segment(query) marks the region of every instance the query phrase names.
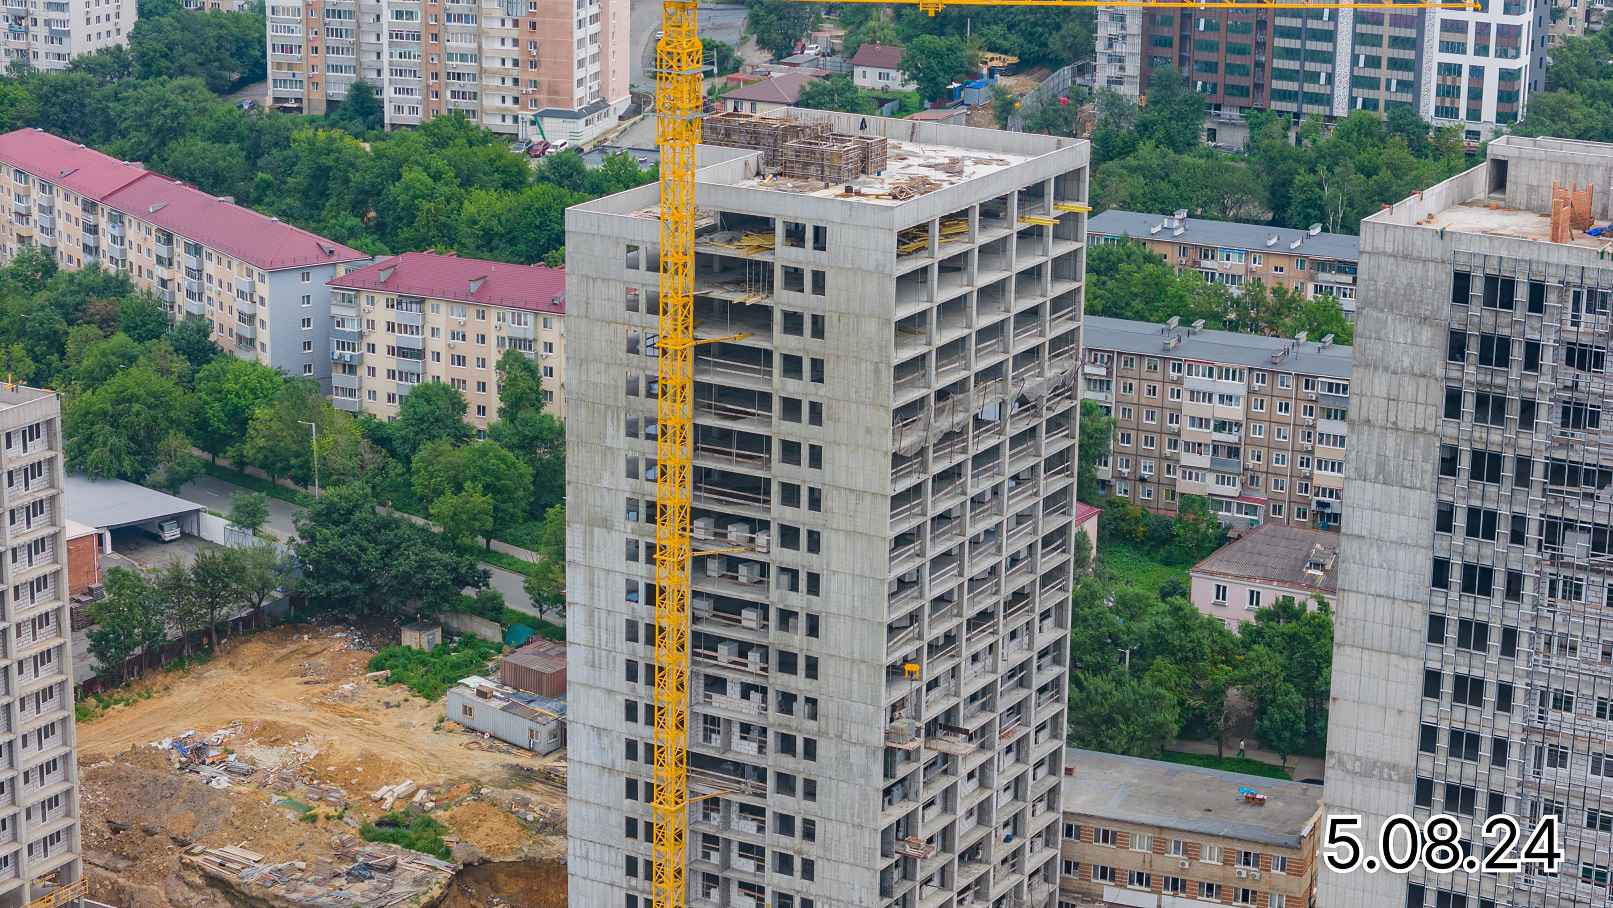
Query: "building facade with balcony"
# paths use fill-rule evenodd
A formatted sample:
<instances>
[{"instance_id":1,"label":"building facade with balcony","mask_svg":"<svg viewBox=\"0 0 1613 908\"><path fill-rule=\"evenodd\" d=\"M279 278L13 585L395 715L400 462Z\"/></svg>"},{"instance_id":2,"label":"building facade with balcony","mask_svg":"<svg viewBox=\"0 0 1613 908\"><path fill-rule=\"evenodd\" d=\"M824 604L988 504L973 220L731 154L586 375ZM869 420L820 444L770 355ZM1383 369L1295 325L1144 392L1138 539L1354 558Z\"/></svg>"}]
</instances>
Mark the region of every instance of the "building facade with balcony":
<instances>
[{"instance_id":1,"label":"building facade with balcony","mask_svg":"<svg viewBox=\"0 0 1613 908\"><path fill-rule=\"evenodd\" d=\"M1581 228L1613 217L1603 186L1613 162L1613 144L1508 136L1488 144L1484 162L1362 220L1362 295L1351 412L1351 517L1340 540L1339 611L1352 617L1336 629L1328 744L1327 801L1331 812L1361 814L1365 829L1379 829L1389 816L1451 814L1471 829L1500 814L1519 818L1526 842L1548 814L1558 818L1565 859L1556 873L1480 874L1334 875L1320 894L1323 908L1368 904L1569 906L1606 903L1609 890L1608 812L1612 809L1613 655L1610 489L1613 484L1613 435L1602 421L1610 396L1606 353L1613 336L1613 273L1604 238L1587 236ZM1597 184L1593 200L1580 195L1583 219L1551 214L1556 186Z\"/></svg>"},{"instance_id":2,"label":"building facade with balcony","mask_svg":"<svg viewBox=\"0 0 1613 908\"><path fill-rule=\"evenodd\" d=\"M1 471L0 504L7 512L5 543L8 554L0 563L4 592L0 604L6 629L6 668L0 672L0 907L21 908L60 886L67 887L82 880L78 777L69 624L66 522L63 494L64 461L59 398L53 391L0 385Z\"/></svg>"},{"instance_id":3,"label":"building facade with balcony","mask_svg":"<svg viewBox=\"0 0 1613 908\"><path fill-rule=\"evenodd\" d=\"M325 282L350 266L369 260L367 255L158 174L38 130L24 129L0 135L0 183L10 192L9 216L0 220L0 249L7 259L26 247L46 250L61 268L100 267L125 273L136 286L157 296L172 318L200 317L212 323L214 341L226 350L292 375L314 378L329 387L329 289Z\"/></svg>"},{"instance_id":4,"label":"building facade with balcony","mask_svg":"<svg viewBox=\"0 0 1613 908\"><path fill-rule=\"evenodd\" d=\"M497 418L499 407L498 361L510 349L518 350L539 364L547 410L564 418L565 270L509 264L417 251L390 257L332 279L330 346L333 403L340 409L368 412L382 419L395 419L403 397L420 381L444 381L461 391L467 402L467 421L481 434Z\"/></svg>"},{"instance_id":5,"label":"building facade with balcony","mask_svg":"<svg viewBox=\"0 0 1613 908\"><path fill-rule=\"evenodd\" d=\"M1209 282L1221 284L1236 292L1243 284L1258 281L1268 287L1282 287L1302 294L1307 298L1326 296L1336 300L1348 319L1354 318L1359 239L1348 235L1187 217L1184 210L1165 216L1110 208L1092 217L1090 224L1092 244L1138 241L1180 271L1195 270Z\"/></svg>"},{"instance_id":6,"label":"building facade with balcony","mask_svg":"<svg viewBox=\"0 0 1613 908\"><path fill-rule=\"evenodd\" d=\"M1153 71L1169 68L1181 73L1208 103L1207 140L1240 147L1248 134L1241 115L1248 110L1268 110L1299 119L1312 114L1335 119L1359 110L1383 114L1396 107L1413 110L1436 125L1460 127L1473 143L1521 119L1529 91L1539 90L1546 61L1544 35L1549 5L1541 0L1506 0L1472 9L1256 11L1168 10L1103 10L1097 20L1097 84L1133 98L1145 97Z\"/></svg>"},{"instance_id":7,"label":"building facade with balcony","mask_svg":"<svg viewBox=\"0 0 1613 908\"><path fill-rule=\"evenodd\" d=\"M688 904L831 908L957 908L986 904L1055 908L1075 515L1074 479L1088 143L1070 139L815 111L798 113L837 132L887 140L891 165L847 180L860 192L776 189L755 149L712 149L697 177L703 216L694 244L693 537L700 554L692 560L689 757ZM650 905L655 626L658 274L656 188L648 185L568 210L568 509L569 899L574 908ZM973 162L919 197L896 203L874 193L960 155Z\"/></svg>"},{"instance_id":8,"label":"building facade with balcony","mask_svg":"<svg viewBox=\"0 0 1613 908\"><path fill-rule=\"evenodd\" d=\"M629 103L629 0L447 0L280 0L267 5L269 100L277 108L321 115L346 98L350 85L362 79L376 90L387 127L414 125L455 110L490 130L523 139L585 142L612 126Z\"/></svg>"},{"instance_id":9,"label":"building facade with balcony","mask_svg":"<svg viewBox=\"0 0 1613 908\"><path fill-rule=\"evenodd\" d=\"M46 71L65 70L74 58L108 47L125 46L138 16L137 0L7 0L0 10L5 20L4 61L5 66L19 64Z\"/></svg>"},{"instance_id":10,"label":"building facade with balcony","mask_svg":"<svg viewBox=\"0 0 1613 908\"><path fill-rule=\"evenodd\" d=\"M1184 495L1204 496L1225 524L1247 528L1268 521L1336 530L1342 517L1351 350L1323 339L1286 339L1093 316L1087 319L1081 393L1115 419L1110 454L1096 465L1101 491L1159 514L1175 515Z\"/></svg>"},{"instance_id":11,"label":"building facade with balcony","mask_svg":"<svg viewBox=\"0 0 1613 908\"><path fill-rule=\"evenodd\" d=\"M1061 855L1061 904L1073 908L1108 908L1113 905L1152 908L1217 904L1268 908L1309 908L1316 895L1323 809L1320 786L1072 748L1067 751ZM1242 795L1245 788L1257 793L1258 799Z\"/></svg>"}]
</instances>

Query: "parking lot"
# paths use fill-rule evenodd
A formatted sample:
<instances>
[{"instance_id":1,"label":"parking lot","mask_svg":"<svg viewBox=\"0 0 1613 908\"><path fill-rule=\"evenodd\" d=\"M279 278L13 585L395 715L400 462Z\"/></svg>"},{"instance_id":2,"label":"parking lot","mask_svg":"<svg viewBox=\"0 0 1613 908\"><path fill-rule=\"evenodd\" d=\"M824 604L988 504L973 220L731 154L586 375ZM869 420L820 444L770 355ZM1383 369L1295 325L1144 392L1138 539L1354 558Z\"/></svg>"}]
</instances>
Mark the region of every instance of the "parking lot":
<instances>
[{"instance_id":1,"label":"parking lot","mask_svg":"<svg viewBox=\"0 0 1613 908\"><path fill-rule=\"evenodd\" d=\"M144 569L156 569L175 562L189 564L200 551L220 548L219 546L195 536L185 535L173 542L165 543L152 534L135 526L111 530L113 551Z\"/></svg>"}]
</instances>

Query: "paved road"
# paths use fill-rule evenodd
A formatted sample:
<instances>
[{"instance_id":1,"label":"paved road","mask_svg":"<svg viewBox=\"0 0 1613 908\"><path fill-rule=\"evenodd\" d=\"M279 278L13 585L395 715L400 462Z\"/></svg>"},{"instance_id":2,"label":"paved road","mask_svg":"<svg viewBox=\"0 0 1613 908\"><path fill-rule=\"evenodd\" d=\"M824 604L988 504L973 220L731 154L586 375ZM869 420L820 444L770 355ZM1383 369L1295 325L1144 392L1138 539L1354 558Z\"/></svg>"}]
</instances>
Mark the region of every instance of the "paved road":
<instances>
[{"instance_id":1,"label":"paved road","mask_svg":"<svg viewBox=\"0 0 1613 908\"><path fill-rule=\"evenodd\" d=\"M228 514L233 496L240 488L223 480L210 476L202 476L188 484L181 490L181 497L194 501L222 514ZM491 586L503 595L507 606L533 615L537 614L523 588L523 576L491 565L484 565L491 573ZM270 515L265 528L285 540L295 536L294 519L302 507L271 496L268 501Z\"/></svg>"},{"instance_id":2,"label":"paved road","mask_svg":"<svg viewBox=\"0 0 1613 908\"><path fill-rule=\"evenodd\" d=\"M636 88L653 89L653 75L655 35L659 28L660 4L640 1L631 4L630 43L634 53L630 69L630 84ZM725 42L731 46L738 47L745 20L745 9L743 5L703 4L699 12L701 37Z\"/></svg>"}]
</instances>

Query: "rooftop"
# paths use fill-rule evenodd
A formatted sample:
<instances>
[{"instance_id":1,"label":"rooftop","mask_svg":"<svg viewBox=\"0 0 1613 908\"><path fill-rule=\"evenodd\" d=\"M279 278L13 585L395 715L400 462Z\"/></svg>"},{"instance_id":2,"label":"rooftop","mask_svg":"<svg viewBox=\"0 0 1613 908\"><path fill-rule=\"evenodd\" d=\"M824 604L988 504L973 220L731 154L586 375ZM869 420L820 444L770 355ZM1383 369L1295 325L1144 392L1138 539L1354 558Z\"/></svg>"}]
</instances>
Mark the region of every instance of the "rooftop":
<instances>
[{"instance_id":1,"label":"rooftop","mask_svg":"<svg viewBox=\"0 0 1613 908\"><path fill-rule=\"evenodd\" d=\"M564 643L547 640L535 640L506 655L503 661L542 672L552 672L566 669L566 647Z\"/></svg>"},{"instance_id":2,"label":"rooftop","mask_svg":"<svg viewBox=\"0 0 1613 908\"><path fill-rule=\"evenodd\" d=\"M1066 750L1067 774L1063 781L1063 811L1104 819L1296 849L1321 811L1322 787L1166 762L1071 748ZM1239 795L1240 786L1255 788L1267 796L1264 804L1250 804Z\"/></svg>"},{"instance_id":3,"label":"rooftop","mask_svg":"<svg viewBox=\"0 0 1613 908\"><path fill-rule=\"evenodd\" d=\"M539 265L517 265L428 252L410 252L386 258L328 281L330 287L353 290L370 290L563 315L565 311L565 270Z\"/></svg>"},{"instance_id":4,"label":"rooftop","mask_svg":"<svg viewBox=\"0 0 1613 908\"><path fill-rule=\"evenodd\" d=\"M1083 341L1086 348L1227 364L1343 379L1350 378L1352 347L1338 345L1322 346L1319 339L1308 339L1303 344L1290 339L1215 330L1194 331L1186 326L1170 330L1162 324L1088 315L1083 322ZM1181 338L1174 348L1166 348L1166 342L1173 337Z\"/></svg>"},{"instance_id":5,"label":"rooftop","mask_svg":"<svg viewBox=\"0 0 1613 908\"><path fill-rule=\"evenodd\" d=\"M18 384L0 383L0 410L31 403L47 398L57 396L57 392L49 389L40 389Z\"/></svg>"},{"instance_id":6,"label":"rooftop","mask_svg":"<svg viewBox=\"0 0 1613 908\"><path fill-rule=\"evenodd\" d=\"M1471 200L1445 208L1428 216L1421 224L1430 229L1546 242L1550 241L1551 220L1548 214L1503 207L1487 197ZM1572 232L1568 245L1597 249L1607 246L1610 240L1609 236L1593 237L1577 230Z\"/></svg>"},{"instance_id":7,"label":"rooftop","mask_svg":"<svg viewBox=\"0 0 1613 908\"><path fill-rule=\"evenodd\" d=\"M566 712L565 701L520 691L484 677L470 676L459 681L454 689L465 695L490 704L501 711L537 722L564 721Z\"/></svg>"},{"instance_id":8,"label":"rooftop","mask_svg":"<svg viewBox=\"0 0 1613 908\"><path fill-rule=\"evenodd\" d=\"M1193 567L1190 573L1241 580L1263 582L1304 592L1337 593L1337 558L1339 537L1337 533L1267 522L1214 552Z\"/></svg>"},{"instance_id":9,"label":"rooftop","mask_svg":"<svg viewBox=\"0 0 1613 908\"><path fill-rule=\"evenodd\" d=\"M0 161L113 208L265 270L274 270L365 259L368 255L185 184L38 129L21 129L0 135Z\"/></svg>"},{"instance_id":10,"label":"rooftop","mask_svg":"<svg viewBox=\"0 0 1613 908\"><path fill-rule=\"evenodd\" d=\"M761 103L793 105L798 101L805 85L817 79L816 75L803 72L790 72L752 83L722 95L723 100L755 101Z\"/></svg>"},{"instance_id":11,"label":"rooftop","mask_svg":"<svg viewBox=\"0 0 1613 908\"><path fill-rule=\"evenodd\" d=\"M1168 215L1110 209L1090 217L1087 230L1091 235L1124 236L1141 240L1171 241L1186 245L1228 247L1260 252L1268 250L1275 253L1353 261L1360 257L1360 239L1356 236L1252 224L1185 217L1185 212Z\"/></svg>"},{"instance_id":12,"label":"rooftop","mask_svg":"<svg viewBox=\"0 0 1613 908\"><path fill-rule=\"evenodd\" d=\"M904 51L902 47L879 44L862 44L850 61L850 65L886 69L895 69L900 67Z\"/></svg>"},{"instance_id":13,"label":"rooftop","mask_svg":"<svg viewBox=\"0 0 1613 908\"><path fill-rule=\"evenodd\" d=\"M119 479L92 479L81 474L67 473L63 487L66 516L69 520L88 526L104 529L113 529L167 517L205 510L204 506L160 491Z\"/></svg>"}]
</instances>

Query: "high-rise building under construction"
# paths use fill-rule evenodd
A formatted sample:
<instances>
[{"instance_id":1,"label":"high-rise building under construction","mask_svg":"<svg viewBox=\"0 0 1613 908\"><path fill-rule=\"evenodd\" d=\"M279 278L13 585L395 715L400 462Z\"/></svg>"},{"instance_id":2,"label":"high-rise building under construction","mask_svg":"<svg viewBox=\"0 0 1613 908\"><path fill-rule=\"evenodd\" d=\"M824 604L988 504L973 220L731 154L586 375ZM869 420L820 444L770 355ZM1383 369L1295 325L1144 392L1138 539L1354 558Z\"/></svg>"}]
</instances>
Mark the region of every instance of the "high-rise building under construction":
<instances>
[{"instance_id":1,"label":"high-rise building under construction","mask_svg":"<svg viewBox=\"0 0 1613 908\"><path fill-rule=\"evenodd\" d=\"M687 875L690 905L769 908L945 908L1056 905L1071 583L1088 150L1084 141L804 110L780 119L728 114L707 119L698 180L695 300L693 540ZM567 213L568 365L569 903L576 908L650 907L654 680L658 214L656 188L650 185L574 207Z\"/></svg>"}]
</instances>

